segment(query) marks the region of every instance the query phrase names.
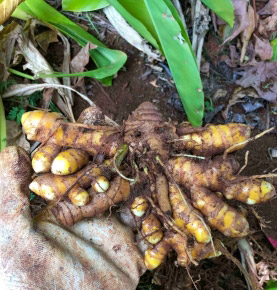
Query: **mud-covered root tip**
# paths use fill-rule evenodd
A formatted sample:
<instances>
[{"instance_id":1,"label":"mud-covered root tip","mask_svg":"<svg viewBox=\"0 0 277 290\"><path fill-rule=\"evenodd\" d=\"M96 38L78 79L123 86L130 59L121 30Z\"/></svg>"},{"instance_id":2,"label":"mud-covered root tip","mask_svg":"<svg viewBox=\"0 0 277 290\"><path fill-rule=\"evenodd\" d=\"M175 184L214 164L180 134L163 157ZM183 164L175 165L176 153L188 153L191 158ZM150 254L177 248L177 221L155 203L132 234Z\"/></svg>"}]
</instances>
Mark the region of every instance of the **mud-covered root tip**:
<instances>
[{"instance_id":1,"label":"mud-covered root tip","mask_svg":"<svg viewBox=\"0 0 277 290\"><path fill-rule=\"evenodd\" d=\"M135 199L131 205L131 211L134 215L138 217L142 217L145 214L148 207L148 203L146 199L144 197L140 196L139 196L135 198Z\"/></svg>"},{"instance_id":2,"label":"mud-covered root tip","mask_svg":"<svg viewBox=\"0 0 277 290\"><path fill-rule=\"evenodd\" d=\"M154 214L151 214L147 217L146 217L142 223L142 229L146 239L149 243L153 244L157 244L162 239L163 235L162 227L161 223Z\"/></svg>"}]
</instances>

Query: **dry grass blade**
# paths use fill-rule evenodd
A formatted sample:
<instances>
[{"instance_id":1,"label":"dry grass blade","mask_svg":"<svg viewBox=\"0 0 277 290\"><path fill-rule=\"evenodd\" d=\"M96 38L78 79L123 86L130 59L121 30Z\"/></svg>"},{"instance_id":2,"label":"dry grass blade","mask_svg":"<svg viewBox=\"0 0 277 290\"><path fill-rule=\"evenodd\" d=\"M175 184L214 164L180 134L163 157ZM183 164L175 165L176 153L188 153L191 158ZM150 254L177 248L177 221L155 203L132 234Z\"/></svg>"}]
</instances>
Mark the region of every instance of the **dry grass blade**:
<instances>
[{"instance_id":1,"label":"dry grass blade","mask_svg":"<svg viewBox=\"0 0 277 290\"><path fill-rule=\"evenodd\" d=\"M23 0L3 0L0 4L0 25L4 23L11 15L16 8Z\"/></svg>"}]
</instances>

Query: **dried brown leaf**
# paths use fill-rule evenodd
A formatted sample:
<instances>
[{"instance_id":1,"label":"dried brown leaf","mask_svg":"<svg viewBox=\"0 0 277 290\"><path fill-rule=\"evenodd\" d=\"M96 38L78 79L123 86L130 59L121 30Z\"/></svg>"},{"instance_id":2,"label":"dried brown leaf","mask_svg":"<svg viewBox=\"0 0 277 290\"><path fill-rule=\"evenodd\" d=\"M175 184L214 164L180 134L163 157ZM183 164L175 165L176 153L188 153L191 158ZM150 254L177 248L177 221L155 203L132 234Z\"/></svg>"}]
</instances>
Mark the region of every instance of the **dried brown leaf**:
<instances>
[{"instance_id":1,"label":"dried brown leaf","mask_svg":"<svg viewBox=\"0 0 277 290\"><path fill-rule=\"evenodd\" d=\"M12 23L6 26L1 30L0 35L0 80L5 82L8 78L9 74L7 70L10 66L14 53L14 48L18 37L21 32L21 26L16 23L17 22L12 22Z\"/></svg>"},{"instance_id":2,"label":"dried brown leaf","mask_svg":"<svg viewBox=\"0 0 277 290\"><path fill-rule=\"evenodd\" d=\"M248 7L248 15L247 15L249 23L246 29L242 31L241 36L242 46L240 60L241 64L243 62L246 52L247 47L250 39L255 29L255 14L254 10L250 4Z\"/></svg>"},{"instance_id":3,"label":"dried brown leaf","mask_svg":"<svg viewBox=\"0 0 277 290\"><path fill-rule=\"evenodd\" d=\"M224 118L226 121L228 116L228 112L230 108L230 107L242 101L240 100L245 97L249 97L258 98L258 96L254 89L250 88L246 89L243 89L240 87L236 89L232 95L228 104L226 108L222 113L223 118Z\"/></svg>"},{"instance_id":4,"label":"dried brown leaf","mask_svg":"<svg viewBox=\"0 0 277 290\"><path fill-rule=\"evenodd\" d=\"M82 48L76 56L72 59L71 64L71 72L74 73L78 72L82 72L85 70L85 66L89 63L90 57L89 52L91 49L95 49L97 46L91 43L89 43L84 47ZM74 78L72 82L76 86L82 87L83 86L82 79L83 81L83 77L79 77L81 78Z\"/></svg>"},{"instance_id":5,"label":"dried brown leaf","mask_svg":"<svg viewBox=\"0 0 277 290\"><path fill-rule=\"evenodd\" d=\"M27 151L31 150L30 149L30 144L27 140L24 134L23 135L22 127L19 125L14 121L6 120L6 124L7 138L6 136L7 142L7 146L11 146L15 145L20 146L26 150Z\"/></svg>"},{"instance_id":6,"label":"dried brown leaf","mask_svg":"<svg viewBox=\"0 0 277 290\"><path fill-rule=\"evenodd\" d=\"M241 86L245 88L253 87L257 92L260 98L263 98L271 102L277 103L277 85L276 81L277 77L277 61L272 62L258 62L256 66L250 66L244 67L244 71L239 73L242 77L236 83Z\"/></svg>"},{"instance_id":7,"label":"dried brown leaf","mask_svg":"<svg viewBox=\"0 0 277 290\"><path fill-rule=\"evenodd\" d=\"M230 37L229 37L225 40L223 44L233 39L246 29L249 25L250 21L249 22L248 10L248 6L247 1L243 0L233 0L234 11L235 17L235 22L234 29Z\"/></svg>"},{"instance_id":8,"label":"dried brown leaf","mask_svg":"<svg viewBox=\"0 0 277 290\"><path fill-rule=\"evenodd\" d=\"M277 31L277 12L272 15L273 16L268 17L263 20L260 20L259 23L258 30L259 34L265 38L270 39L273 33Z\"/></svg>"},{"instance_id":9,"label":"dried brown leaf","mask_svg":"<svg viewBox=\"0 0 277 290\"><path fill-rule=\"evenodd\" d=\"M3 0L0 4L0 25L4 23L11 15L16 8L23 0Z\"/></svg>"},{"instance_id":10,"label":"dried brown leaf","mask_svg":"<svg viewBox=\"0 0 277 290\"><path fill-rule=\"evenodd\" d=\"M275 0L269 0L267 4L260 10L258 12L259 15L271 15L275 13L277 13L277 1Z\"/></svg>"},{"instance_id":11,"label":"dried brown leaf","mask_svg":"<svg viewBox=\"0 0 277 290\"><path fill-rule=\"evenodd\" d=\"M273 55L273 50L271 45L268 39L266 39L260 38L255 35L254 34L255 40L255 54L259 56L262 61L269 60L271 60Z\"/></svg>"},{"instance_id":12,"label":"dried brown leaf","mask_svg":"<svg viewBox=\"0 0 277 290\"><path fill-rule=\"evenodd\" d=\"M44 52L47 52L48 48L50 43L57 42L59 41L57 37L57 31L53 30L47 30L49 31L45 31L35 36L35 39L36 41Z\"/></svg>"}]
</instances>

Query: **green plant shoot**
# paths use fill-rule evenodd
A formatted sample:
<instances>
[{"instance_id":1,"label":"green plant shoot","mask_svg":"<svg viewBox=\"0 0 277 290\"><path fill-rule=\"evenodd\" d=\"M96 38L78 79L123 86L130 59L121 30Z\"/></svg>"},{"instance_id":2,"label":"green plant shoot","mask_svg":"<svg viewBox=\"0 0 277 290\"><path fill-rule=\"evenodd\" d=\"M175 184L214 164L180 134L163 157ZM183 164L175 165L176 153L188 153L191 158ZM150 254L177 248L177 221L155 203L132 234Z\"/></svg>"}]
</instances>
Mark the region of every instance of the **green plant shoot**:
<instances>
[{"instance_id":1,"label":"green plant shoot","mask_svg":"<svg viewBox=\"0 0 277 290\"><path fill-rule=\"evenodd\" d=\"M109 3L105 0L92 0L94 1L88 0L77 1L73 0L63 0L62 2L62 6L63 10L76 11L74 12L87 11L91 11L103 8L109 5Z\"/></svg>"},{"instance_id":2,"label":"green plant shoot","mask_svg":"<svg viewBox=\"0 0 277 290\"><path fill-rule=\"evenodd\" d=\"M98 79L104 84L111 85L113 75L123 66L127 59L127 57L125 53L121 51L109 49L102 43L89 33L60 13L55 9L42 0L27 0L18 6L13 15L15 17L25 20L31 17L39 19L55 27L61 32L77 41L83 47L89 42L90 42L98 46L94 49L90 50L90 55L97 67L97 69L81 73L73 74L56 73L51 75L47 75L47 77L54 76L52 77L77 76L87 76Z\"/></svg>"},{"instance_id":3,"label":"green plant shoot","mask_svg":"<svg viewBox=\"0 0 277 290\"><path fill-rule=\"evenodd\" d=\"M181 27L174 17L169 8L163 0L145 0L146 5L156 30L173 77L182 102L189 120L192 125L197 126L201 126L204 112L204 97L202 85L199 73L190 45L183 36Z\"/></svg>"},{"instance_id":4,"label":"green plant shoot","mask_svg":"<svg viewBox=\"0 0 277 290\"><path fill-rule=\"evenodd\" d=\"M6 126L5 113L3 104L2 99L0 96L0 153L6 146Z\"/></svg>"}]
</instances>

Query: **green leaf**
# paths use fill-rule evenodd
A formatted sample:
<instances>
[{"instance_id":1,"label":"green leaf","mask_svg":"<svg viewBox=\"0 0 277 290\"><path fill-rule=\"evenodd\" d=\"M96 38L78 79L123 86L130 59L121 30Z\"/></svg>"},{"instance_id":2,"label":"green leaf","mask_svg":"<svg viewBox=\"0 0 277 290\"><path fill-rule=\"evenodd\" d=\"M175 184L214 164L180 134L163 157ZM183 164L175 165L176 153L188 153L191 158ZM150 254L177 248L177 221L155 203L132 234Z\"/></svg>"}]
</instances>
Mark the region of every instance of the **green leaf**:
<instances>
[{"instance_id":1,"label":"green leaf","mask_svg":"<svg viewBox=\"0 0 277 290\"><path fill-rule=\"evenodd\" d=\"M18 6L13 15L15 17L25 17L26 14L39 19L55 27L64 34L71 37L84 47L89 41L98 47L90 51L90 55L97 67L97 69L87 72L86 75L100 80L103 84L111 85L113 75L123 66L127 59L127 57L125 53L121 51L109 49L102 43L89 33L79 26L60 13L55 9L42 0L27 0ZM60 76L58 74L54 76ZM67 76L73 76L72 74Z\"/></svg>"},{"instance_id":2,"label":"green leaf","mask_svg":"<svg viewBox=\"0 0 277 290\"><path fill-rule=\"evenodd\" d=\"M233 27L234 23L234 8L231 0L201 0L204 4L210 8L215 14L221 18L226 22L232 27Z\"/></svg>"},{"instance_id":3,"label":"green leaf","mask_svg":"<svg viewBox=\"0 0 277 290\"><path fill-rule=\"evenodd\" d=\"M65 10L78 12L91 11L103 8L109 5L109 3L105 0L63 0L62 3L62 9Z\"/></svg>"},{"instance_id":4,"label":"green leaf","mask_svg":"<svg viewBox=\"0 0 277 290\"><path fill-rule=\"evenodd\" d=\"M162 48L160 45L158 36L155 27L149 14L146 6L143 0L107 0L121 15L140 35L151 43L151 44L162 52Z\"/></svg>"},{"instance_id":5,"label":"green leaf","mask_svg":"<svg viewBox=\"0 0 277 290\"><path fill-rule=\"evenodd\" d=\"M4 107L2 102L2 98L0 96L0 153L6 146L6 125L5 114Z\"/></svg>"},{"instance_id":6,"label":"green leaf","mask_svg":"<svg viewBox=\"0 0 277 290\"><path fill-rule=\"evenodd\" d=\"M264 288L266 290L277 290L277 281L275 280L270 280L270 282L269 280Z\"/></svg>"},{"instance_id":7,"label":"green leaf","mask_svg":"<svg viewBox=\"0 0 277 290\"><path fill-rule=\"evenodd\" d=\"M187 42L182 33L182 30L179 23L175 19L171 11L172 7L169 9L164 0L145 0L146 5L158 35L162 47L173 77L188 118L192 125L197 126L201 126L204 112L204 97L201 80L194 56L192 53L190 43Z\"/></svg>"},{"instance_id":8,"label":"green leaf","mask_svg":"<svg viewBox=\"0 0 277 290\"><path fill-rule=\"evenodd\" d=\"M275 39L271 41L271 45L273 49L273 55L271 60L276 61L277 61L277 38L275 38Z\"/></svg>"},{"instance_id":9,"label":"green leaf","mask_svg":"<svg viewBox=\"0 0 277 290\"><path fill-rule=\"evenodd\" d=\"M17 107L12 107L12 108L9 113L7 117L8 120L17 120L15 121L19 124L21 124L21 119L23 114L26 112L24 108L20 105Z\"/></svg>"}]
</instances>

